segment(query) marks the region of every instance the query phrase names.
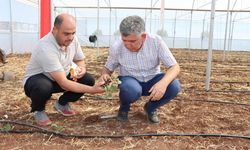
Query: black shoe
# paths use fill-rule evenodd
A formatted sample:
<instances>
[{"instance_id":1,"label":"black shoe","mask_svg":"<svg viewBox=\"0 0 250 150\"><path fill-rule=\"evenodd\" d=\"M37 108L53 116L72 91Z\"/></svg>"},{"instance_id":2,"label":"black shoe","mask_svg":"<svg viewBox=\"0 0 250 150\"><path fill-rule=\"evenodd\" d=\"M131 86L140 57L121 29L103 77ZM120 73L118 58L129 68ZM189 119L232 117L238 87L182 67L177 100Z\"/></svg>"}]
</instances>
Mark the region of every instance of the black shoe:
<instances>
[{"instance_id":1,"label":"black shoe","mask_svg":"<svg viewBox=\"0 0 250 150\"><path fill-rule=\"evenodd\" d=\"M128 112L123 112L119 111L117 116L117 120L122 121L128 121Z\"/></svg>"},{"instance_id":2,"label":"black shoe","mask_svg":"<svg viewBox=\"0 0 250 150\"><path fill-rule=\"evenodd\" d=\"M147 111L147 107L148 103L147 102L144 106L144 111L146 112L148 120L152 123L159 123L160 121L157 115L157 112L156 111L150 112Z\"/></svg>"}]
</instances>

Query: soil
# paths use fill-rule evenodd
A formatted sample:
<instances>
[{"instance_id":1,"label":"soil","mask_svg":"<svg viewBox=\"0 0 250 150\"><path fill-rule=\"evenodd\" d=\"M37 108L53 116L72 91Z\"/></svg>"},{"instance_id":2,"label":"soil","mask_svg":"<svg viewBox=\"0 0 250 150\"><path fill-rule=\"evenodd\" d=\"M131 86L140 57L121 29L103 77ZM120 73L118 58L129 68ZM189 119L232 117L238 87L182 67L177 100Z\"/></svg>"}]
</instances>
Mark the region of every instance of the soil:
<instances>
[{"instance_id":1,"label":"soil","mask_svg":"<svg viewBox=\"0 0 250 150\"><path fill-rule=\"evenodd\" d=\"M100 149L104 150L147 149L163 150L170 149L230 149L245 150L250 149L250 140L249 142L250 131L250 52L234 52L230 51L225 53L225 61L222 61L223 51L213 51L213 55L210 90L206 92L205 87L207 59L207 50L171 49L181 67L181 72L179 76L182 86L182 92L173 100L159 109L158 112L161 122L158 124L150 124L147 120L143 107L148 97L143 97L131 106L128 122L119 122L112 116L117 114L119 103L117 93L114 93L112 98L108 99L103 95L91 95L87 94L78 101L72 104L72 107L78 111L78 115L71 117L65 117L57 113L53 108L54 103L61 94L54 94L48 102L46 108L48 115L53 122L52 126L44 127L50 131L45 131L40 128L36 128L33 115L30 111L30 100L24 93L22 85L22 80L25 68L30 57L30 54L12 54L7 56L7 63L0 67L0 72L7 71L14 71L16 76L15 80L9 81L0 81L0 121L0 140L0 149L51 149L55 150L74 149ZM86 56L87 71L93 74L97 80L101 72L101 69L105 62L108 54L107 48L101 48L97 57L98 51L94 48L88 48L84 47L83 50ZM196 134L235 135L235 137L211 136L202 136L194 135L186 136L168 135L171 134ZM11 122L7 123L7 120L24 123L20 125ZM143 136L133 137L130 135L139 135L141 134L150 134ZM101 118L107 115L112 115L110 118ZM68 136L58 136L58 133L62 133ZM106 137L104 136L122 136L120 137Z\"/></svg>"}]
</instances>

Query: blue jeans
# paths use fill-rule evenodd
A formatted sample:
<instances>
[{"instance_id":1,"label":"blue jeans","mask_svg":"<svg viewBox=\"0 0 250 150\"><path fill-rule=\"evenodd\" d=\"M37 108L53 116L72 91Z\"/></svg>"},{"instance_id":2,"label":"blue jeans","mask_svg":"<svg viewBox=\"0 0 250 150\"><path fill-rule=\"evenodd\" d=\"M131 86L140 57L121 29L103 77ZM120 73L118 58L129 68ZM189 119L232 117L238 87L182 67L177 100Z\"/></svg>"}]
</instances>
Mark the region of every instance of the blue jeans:
<instances>
[{"instance_id":1,"label":"blue jeans","mask_svg":"<svg viewBox=\"0 0 250 150\"><path fill-rule=\"evenodd\" d=\"M148 92L152 86L162 79L165 74L163 73L157 75L152 79L146 82L140 82L136 79L132 77L128 76L120 76L118 77L121 82L122 82L120 86L119 87L120 91L119 95L120 101L120 106L119 111L126 112L130 111L130 104L136 101L142 96L148 96L151 94ZM179 80L175 79L168 85L168 86L164 95L159 101L149 101L147 107L147 111L150 112L156 111L156 109L165 104L175 97L179 93L181 89Z\"/></svg>"}]
</instances>

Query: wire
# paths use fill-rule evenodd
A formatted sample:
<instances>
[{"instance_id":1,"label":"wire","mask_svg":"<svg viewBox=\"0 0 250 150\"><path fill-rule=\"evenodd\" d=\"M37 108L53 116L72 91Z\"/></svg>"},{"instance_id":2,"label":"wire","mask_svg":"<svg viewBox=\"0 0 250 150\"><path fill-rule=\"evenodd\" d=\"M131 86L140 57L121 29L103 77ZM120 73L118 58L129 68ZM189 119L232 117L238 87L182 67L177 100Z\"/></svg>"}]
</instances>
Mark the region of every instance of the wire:
<instances>
[{"instance_id":1,"label":"wire","mask_svg":"<svg viewBox=\"0 0 250 150\"><path fill-rule=\"evenodd\" d=\"M39 130L28 131L20 130L1 131L0 132L1 133L36 133L36 132L40 133L49 134L47 135L53 134L57 136L63 137L80 138L115 138L134 137L138 137L157 136L180 136L199 137L218 137L235 138L250 139L250 136L239 135L225 134L213 134L195 133L173 133L169 132L165 133L155 133L131 134L123 135L125 134L117 135L90 135L72 134L68 134L60 132L47 129L34 125L27 123L15 121L7 120L0 120L0 123L5 123L14 124L31 127Z\"/></svg>"}]
</instances>

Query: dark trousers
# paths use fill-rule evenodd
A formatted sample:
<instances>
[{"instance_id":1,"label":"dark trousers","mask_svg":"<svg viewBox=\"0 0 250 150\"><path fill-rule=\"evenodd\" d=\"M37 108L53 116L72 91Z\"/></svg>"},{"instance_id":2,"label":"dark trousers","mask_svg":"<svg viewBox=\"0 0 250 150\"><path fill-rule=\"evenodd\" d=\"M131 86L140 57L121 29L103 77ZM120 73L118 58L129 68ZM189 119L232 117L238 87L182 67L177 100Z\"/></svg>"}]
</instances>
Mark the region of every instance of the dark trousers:
<instances>
[{"instance_id":1,"label":"dark trousers","mask_svg":"<svg viewBox=\"0 0 250 150\"><path fill-rule=\"evenodd\" d=\"M47 101L49 100L53 93L56 93L63 92L59 99L59 104L64 105L65 105L69 102L74 102L78 100L84 93L76 93L68 91L66 91L60 87L57 83L58 82L53 81L43 74L38 74L29 78L26 82L24 86L24 90L26 95L31 98L31 112L37 111L41 111L45 110L45 106ZM93 86L95 83L93 76L88 73L86 73L83 77L77 80L78 83L84 84L86 85ZM68 74L67 78L71 80Z\"/></svg>"},{"instance_id":2,"label":"dark trousers","mask_svg":"<svg viewBox=\"0 0 250 150\"><path fill-rule=\"evenodd\" d=\"M120 82L121 80L121 85L119 86L120 90L119 96L120 100L120 106L119 111L128 112L130 109L130 105L136 101L142 96L148 96L151 94L148 92L153 85L162 79L165 74L163 73L162 73L157 75L152 79L147 82L140 82L134 78L129 76L119 76ZM149 101L147 106L148 110L146 111L152 112L154 111L161 106L162 106L168 102L175 97L176 97L179 92L180 92L181 88L179 80L175 79L168 85L168 86L165 93L161 99L157 101Z\"/></svg>"}]
</instances>

